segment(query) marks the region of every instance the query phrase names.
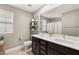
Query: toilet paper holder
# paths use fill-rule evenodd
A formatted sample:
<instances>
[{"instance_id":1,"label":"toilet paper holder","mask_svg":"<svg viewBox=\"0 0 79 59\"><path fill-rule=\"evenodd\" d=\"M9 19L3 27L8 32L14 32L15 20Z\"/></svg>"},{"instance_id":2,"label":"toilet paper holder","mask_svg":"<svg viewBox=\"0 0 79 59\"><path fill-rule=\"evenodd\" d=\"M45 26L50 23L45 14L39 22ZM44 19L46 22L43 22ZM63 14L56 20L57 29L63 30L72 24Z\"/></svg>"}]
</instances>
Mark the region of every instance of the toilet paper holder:
<instances>
[{"instance_id":1,"label":"toilet paper holder","mask_svg":"<svg viewBox=\"0 0 79 59\"><path fill-rule=\"evenodd\" d=\"M23 37L19 37L20 42L22 39L23 41Z\"/></svg>"}]
</instances>

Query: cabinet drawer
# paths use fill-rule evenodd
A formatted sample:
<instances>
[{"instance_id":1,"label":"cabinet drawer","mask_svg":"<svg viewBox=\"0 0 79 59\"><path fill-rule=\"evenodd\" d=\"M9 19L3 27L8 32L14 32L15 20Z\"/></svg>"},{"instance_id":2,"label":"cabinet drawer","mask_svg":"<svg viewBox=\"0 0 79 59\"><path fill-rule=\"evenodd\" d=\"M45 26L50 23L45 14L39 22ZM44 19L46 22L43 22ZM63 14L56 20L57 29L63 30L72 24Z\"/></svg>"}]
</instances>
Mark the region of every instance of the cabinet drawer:
<instances>
[{"instance_id":1,"label":"cabinet drawer","mask_svg":"<svg viewBox=\"0 0 79 59\"><path fill-rule=\"evenodd\" d=\"M42 51L46 53L46 50L41 48L40 51Z\"/></svg>"},{"instance_id":2,"label":"cabinet drawer","mask_svg":"<svg viewBox=\"0 0 79 59\"><path fill-rule=\"evenodd\" d=\"M64 54L70 55L79 54L79 51L75 50L71 48L67 47L57 44L48 42L48 46L58 51L63 53Z\"/></svg>"},{"instance_id":3,"label":"cabinet drawer","mask_svg":"<svg viewBox=\"0 0 79 59\"><path fill-rule=\"evenodd\" d=\"M46 41L44 40L40 40L40 44L46 44Z\"/></svg>"},{"instance_id":4,"label":"cabinet drawer","mask_svg":"<svg viewBox=\"0 0 79 59\"><path fill-rule=\"evenodd\" d=\"M46 42L40 41L40 44L46 44Z\"/></svg>"},{"instance_id":5,"label":"cabinet drawer","mask_svg":"<svg viewBox=\"0 0 79 59\"><path fill-rule=\"evenodd\" d=\"M46 47L42 47L41 45L40 49L46 50Z\"/></svg>"},{"instance_id":6,"label":"cabinet drawer","mask_svg":"<svg viewBox=\"0 0 79 59\"><path fill-rule=\"evenodd\" d=\"M40 44L40 48L45 49L46 51L47 46L43 44Z\"/></svg>"},{"instance_id":7,"label":"cabinet drawer","mask_svg":"<svg viewBox=\"0 0 79 59\"><path fill-rule=\"evenodd\" d=\"M47 53L45 51L41 50L40 51L40 55L46 55Z\"/></svg>"}]
</instances>

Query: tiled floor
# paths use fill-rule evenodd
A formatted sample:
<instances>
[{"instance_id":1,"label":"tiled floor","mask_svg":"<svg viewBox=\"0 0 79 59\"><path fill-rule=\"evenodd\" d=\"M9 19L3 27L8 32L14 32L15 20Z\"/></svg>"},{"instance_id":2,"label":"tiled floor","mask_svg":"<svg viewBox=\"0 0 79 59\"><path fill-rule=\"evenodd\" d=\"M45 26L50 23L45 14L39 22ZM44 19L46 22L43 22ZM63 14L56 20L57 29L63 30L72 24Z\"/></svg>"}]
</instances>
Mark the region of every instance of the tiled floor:
<instances>
[{"instance_id":1,"label":"tiled floor","mask_svg":"<svg viewBox=\"0 0 79 59\"><path fill-rule=\"evenodd\" d=\"M33 53L31 51L27 52L25 52L25 51L21 49L17 49L17 50L9 52L6 52L5 55L33 55Z\"/></svg>"}]
</instances>

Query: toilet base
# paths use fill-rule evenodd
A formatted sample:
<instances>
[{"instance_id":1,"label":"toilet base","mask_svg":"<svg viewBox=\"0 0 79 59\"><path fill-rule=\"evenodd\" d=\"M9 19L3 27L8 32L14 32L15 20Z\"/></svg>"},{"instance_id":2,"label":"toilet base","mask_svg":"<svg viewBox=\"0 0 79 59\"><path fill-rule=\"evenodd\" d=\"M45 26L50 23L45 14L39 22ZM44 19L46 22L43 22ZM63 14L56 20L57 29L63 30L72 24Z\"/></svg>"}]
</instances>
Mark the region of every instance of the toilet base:
<instances>
[{"instance_id":1,"label":"toilet base","mask_svg":"<svg viewBox=\"0 0 79 59\"><path fill-rule=\"evenodd\" d=\"M32 48L28 49L25 49L25 53L26 52L32 51Z\"/></svg>"}]
</instances>

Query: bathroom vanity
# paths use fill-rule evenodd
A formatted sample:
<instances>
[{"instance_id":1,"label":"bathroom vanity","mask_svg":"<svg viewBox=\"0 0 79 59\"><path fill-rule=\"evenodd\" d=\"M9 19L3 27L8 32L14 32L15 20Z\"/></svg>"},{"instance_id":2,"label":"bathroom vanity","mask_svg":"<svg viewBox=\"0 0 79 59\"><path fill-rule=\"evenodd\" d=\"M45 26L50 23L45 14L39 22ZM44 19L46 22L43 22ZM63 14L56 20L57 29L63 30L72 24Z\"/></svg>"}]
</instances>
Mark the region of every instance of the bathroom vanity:
<instances>
[{"instance_id":1,"label":"bathroom vanity","mask_svg":"<svg viewBox=\"0 0 79 59\"><path fill-rule=\"evenodd\" d=\"M51 37L47 35L32 35L32 50L33 54L38 55L78 55L79 53L79 47L78 43L76 43L79 41L75 40L76 41L78 41L76 42L72 42L73 40L72 38L72 41L67 41L69 40L64 39L62 35L54 35ZM66 37L69 38L71 37Z\"/></svg>"}]
</instances>

